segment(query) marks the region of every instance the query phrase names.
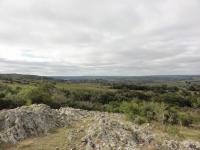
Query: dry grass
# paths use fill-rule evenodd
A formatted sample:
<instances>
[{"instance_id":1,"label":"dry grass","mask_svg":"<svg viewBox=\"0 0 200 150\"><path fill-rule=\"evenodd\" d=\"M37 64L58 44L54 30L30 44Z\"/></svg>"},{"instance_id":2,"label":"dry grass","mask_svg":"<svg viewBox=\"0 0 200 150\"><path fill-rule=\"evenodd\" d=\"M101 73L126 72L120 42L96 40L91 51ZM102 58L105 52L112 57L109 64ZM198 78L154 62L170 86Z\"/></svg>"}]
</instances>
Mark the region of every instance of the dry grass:
<instances>
[{"instance_id":1,"label":"dry grass","mask_svg":"<svg viewBox=\"0 0 200 150\"><path fill-rule=\"evenodd\" d=\"M183 127L179 125L162 125L158 123L155 123L154 126L154 130L156 133L168 135L172 136L180 140L189 139L195 140L196 141L200 141L200 130L198 129L187 127Z\"/></svg>"},{"instance_id":2,"label":"dry grass","mask_svg":"<svg viewBox=\"0 0 200 150\"><path fill-rule=\"evenodd\" d=\"M38 137L32 138L27 139L21 142L17 145L13 146L7 148L7 150L55 150L58 146L59 148L59 150L65 150L66 148L67 143L66 142L66 128L62 128L58 129L53 132L51 132L45 136Z\"/></svg>"},{"instance_id":3,"label":"dry grass","mask_svg":"<svg viewBox=\"0 0 200 150\"><path fill-rule=\"evenodd\" d=\"M185 138L189 138L197 141L200 141L200 130L199 129L187 128L183 127L185 128L182 127L180 131L180 132Z\"/></svg>"},{"instance_id":4,"label":"dry grass","mask_svg":"<svg viewBox=\"0 0 200 150\"><path fill-rule=\"evenodd\" d=\"M86 122L79 122L73 125L74 126L69 126L62 128L51 130L48 134L43 136L30 138L22 141L20 142L16 145L9 146L5 149L8 150L56 150L58 147L59 149L60 150L68 150L72 148L76 144L77 144L84 135L85 134L84 131L80 131L81 126L83 126L87 128L91 122L90 118L84 121ZM78 134L75 139L72 140L74 141L69 141L68 137L72 136L69 134L77 131L79 131Z\"/></svg>"}]
</instances>

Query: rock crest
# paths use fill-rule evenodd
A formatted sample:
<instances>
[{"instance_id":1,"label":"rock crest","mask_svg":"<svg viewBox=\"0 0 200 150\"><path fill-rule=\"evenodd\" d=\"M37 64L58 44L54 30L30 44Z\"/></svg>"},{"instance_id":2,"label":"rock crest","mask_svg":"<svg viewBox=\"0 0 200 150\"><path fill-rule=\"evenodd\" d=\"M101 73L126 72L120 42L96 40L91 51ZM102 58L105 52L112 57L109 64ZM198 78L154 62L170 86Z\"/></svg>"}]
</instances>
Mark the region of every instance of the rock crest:
<instances>
[{"instance_id":1,"label":"rock crest","mask_svg":"<svg viewBox=\"0 0 200 150\"><path fill-rule=\"evenodd\" d=\"M78 126L78 129L66 133L67 139L71 144L68 148L76 150L80 149L93 150L110 150L114 149L119 150L127 150L148 149L149 147L153 149L180 150L200 150L200 143L192 141L185 141L179 142L175 140L164 140L160 142L157 142L159 135L152 133L151 126L147 124L139 126L127 121L123 119L123 115L103 112L89 111L77 109L69 108L52 109L48 106L43 104L35 105L25 106L19 108L8 110L0 110L0 144L5 143L10 143L15 144L20 141L29 137L33 136L37 136L43 134L47 134L49 130L66 126Z\"/></svg>"}]
</instances>

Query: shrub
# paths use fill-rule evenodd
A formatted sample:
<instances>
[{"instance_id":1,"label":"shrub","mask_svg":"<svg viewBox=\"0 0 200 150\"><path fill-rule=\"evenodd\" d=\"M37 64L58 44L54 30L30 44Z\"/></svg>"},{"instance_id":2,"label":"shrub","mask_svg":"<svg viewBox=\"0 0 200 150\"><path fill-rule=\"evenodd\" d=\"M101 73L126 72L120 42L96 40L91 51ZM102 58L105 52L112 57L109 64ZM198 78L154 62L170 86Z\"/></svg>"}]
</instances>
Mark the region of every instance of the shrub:
<instances>
[{"instance_id":1,"label":"shrub","mask_svg":"<svg viewBox=\"0 0 200 150\"><path fill-rule=\"evenodd\" d=\"M14 96L9 96L4 99L0 99L0 109L10 109L18 107L25 105L25 101L19 100Z\"/></svg>"},{"instance_id":2,"label":"shrub","mask_svg":"<svg viewBox=\"0 0 200 150\"><path fill-rule=\"evenodd\" d=\"M134 119L134 123L139 124L139 125L143 124L147 122L147 119L144 117L138 116Z\"/></svg>"},{"instance_id":3,"label":"shrub","mask_svg":"<svg viewBox=\"0 0 200 150\"><path fill-rule=\"evenodd\" d=\"M194 99L193 102L193 107L199 108L200 106L200 98L198 97Z\"/></svg>"},{"instance_id":4,"label":"shrub","mask_svg":"<svg viewBox=\"0 0 200 150\"><path fill-rule=\"evenodd\" d=\"M133 102L122 102L122 104L120 106L120 111L125 113L128 119L132 121L134 121L135 117L139 115L140 111L139 105L137 103Z\"/></svg>"},{"instance_id":5,"label":"shrub","mask_svg":"<svg viewBox=\"0 0 200 150\"><path fill-rule=\"evenodd\" d=\"M114 101L110 102L109 104L105 105L105 110L109 112L119 112L117 113L121 112L120 107L120 105L121 103Z\"/></svg>"},{"instance_id":6,"label":"shrub","mask_svg":"<svg viewBox=\"0 0 200 150\"><path fill-rule=\"evenodd\" d=\"M143 102L145 103L139 103L139 104L133 101L131 102L123 102L120 107L120 110L126 114L127 118L137 123L142 124L140 123L150 122L156 119L156 114L154 110L154 104L152 103Z\"/></svg>"},{"instance_id":7,"label":"shrub","mask_svg":"<svg viewBox=\"0 0 200 150\"><path fill-rule=\"evenodd\" d=\"M139 109L139 105L138 104L133 102L134 101L130 102L124 102L126 101L122 102L121 107L120 105L120 109L123 111L121 112L134 114L136 115L139 114L140 110Z\"/></svg>"},{"instance_id":8,"label":"shrub","mask_svg":"<svg viewBox=\"0 0 200 150\"><path fill-rule=\"evenodd\" d=\"M190 115L189 115L184 114L180 115L180 121L183 126L187 126L187 127L191 125L193 122L193 121Z\"/></svg>"},{"instance_id":9,"label":"shrub","mask_svg":"<svg viewBox=\"0 0 200 150\"><path fill-rule=\"evenodd\" d=\"M38 88L39 87L27 87L27 88L20 91L17 96L18 96L18 98L23 100L27 102L27 104L33 104L31 103L36 104L43 103L48 105L51 101L51 94L46 91L46 90Z\"/></svg>"},{"instance_id":10,"label":"shrub","mask_svg":"<svg viewBox=\"0 0 200 150\"><path fill-rule=\"evenodd\" d=\"M153 103L145 103L145 102L140 106L141 108L140 107L141 111L140 112L141 116L146 117L146 118L150 123L151 121L156 119L156 114L154 108L155 110L155 104Z\"/></svg>"},{"instance_id":11,"label":"shrub","mask_svg":"<svg viewBox=\"0 0 200 150\"><path fill-rule=\"evenodd\" d=\"M107 104L112 101L115 101L116 99L115 94L112 92L107 92L102 94L101 94L99 98L100 98L99 101L99 102L103 104Z\"/></svg>"},{"instance_id":12,"label":"shrub","mask_svg":"<svg viewBox=\"0 0 200 150\"><path fill-rule=\"evenodd\" d=\"M7 95L5 93L0 93L0 98L3 98Z\"/></svg>"},{"instance_id":13,"label":"shrub","mask_svg":"<svg viewBox=\"0 0 200 150\"><path fill-rule=\"evenodd\" d=\"M170 94L165 94L163 97L163 101L166 103L182 107L187 107L185 106L190 107L192 106L192 101L188 99L181 96L177 95L173 93L168 93Z\"/></svg>"},{"instance_id":14,"label":"shrub","mask_svg":"<svg viewBox=\"0 0 200 150\"><path fill-rule=\"evenodd\" d=\"M167 108L167 110L165 111L164 118L164 123L174 124L178 124L179 122L179 115L176 109L172 107L171 107Z\"/></svg>"},{"instance_id":15,"label":"shrub","mask_svg":"<svg viewBox=\"0 0 200 150\"><path fill-rule=\"evenodd\" d=\"M31 99L27 99L26 102L27 107L28 106L32 105L32 100Z\"/></svg>"}]
</instances>

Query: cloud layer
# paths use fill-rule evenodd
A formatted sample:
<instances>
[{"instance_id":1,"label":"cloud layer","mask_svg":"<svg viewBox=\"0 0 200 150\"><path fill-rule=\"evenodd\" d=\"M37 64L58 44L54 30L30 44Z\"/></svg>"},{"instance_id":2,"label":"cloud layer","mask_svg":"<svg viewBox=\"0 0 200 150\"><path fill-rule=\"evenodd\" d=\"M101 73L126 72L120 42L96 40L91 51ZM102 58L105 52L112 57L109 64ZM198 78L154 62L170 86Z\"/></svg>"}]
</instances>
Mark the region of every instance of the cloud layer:
<instances>
[{"instance_id":1,"label":"cloud layer","mask_svg":"<svg viewBox=\"0 0 200 150\"><path fill-rule=\"evenodd\" d=\"M20 73L46 75L142 75L175 74L200 74L200 6L200 0L151 0L102 0L100 1L94 0L19 0L0 0L0 73Z\"/></svg>"}]
</instances>

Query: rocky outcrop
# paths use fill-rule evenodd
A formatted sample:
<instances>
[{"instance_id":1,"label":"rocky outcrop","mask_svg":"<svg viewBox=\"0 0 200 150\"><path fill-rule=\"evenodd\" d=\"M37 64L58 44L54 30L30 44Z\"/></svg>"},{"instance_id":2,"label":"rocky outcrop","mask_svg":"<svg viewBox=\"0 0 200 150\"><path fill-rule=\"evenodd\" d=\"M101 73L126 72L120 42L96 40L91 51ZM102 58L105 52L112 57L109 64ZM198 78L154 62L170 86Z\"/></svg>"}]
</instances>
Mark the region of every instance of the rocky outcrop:
<instances>
[{"instance_id":1,"label":"rocky outcrop","mask_svg":"<svg viewBox=\"0 0 200 150\"><path fill-rule=\"evenodd\" d=\"M200 150L200 143L198 142L193 141L189 140L182 141L182 142L174 140L164 140L161 146L159 147L161 148L165 150L165 149L168 150Z\"/></svg>"},{"instance_id":2,"label":"rocky outcrop","mask_svg":"<svg viewBox=\"0 0 200 150\"><path fill-rule=\"evenodd\" d=\"M116 118L110 114L105 113L103 114L99 114L95 116L95 120L91 121L90 125L84 129L80 129L84 131L84 135L81 139L79 143L76 145L74 149L78 149L81 147L84 149L103 149L107 150L112 149L135 149L141 144L143 145L151 143L152 140L153 142L154 136L149 131L148 133L149 128L148 125L143 126L140 128L133 124L129 124L128 122L122 122L118 120L116 120ZM74 135L77 136L79 135Z\"/></svg>"},{"instance_id":3,"label":"rocky outcrop","mask_svg":"<svg viewBox=\"0 0 200 150\"><path fill-rule=\"evenodd\" d=\"M122 114L115 114L103 112L89 111L70 108L52 109L45 105L42 104L38 105L24 106L19 108L8 110L4 110L0 111L0 143L11 143L15 144L19 141L31 136L37 136L41 134L46 134L50 130L54 128L58 128L66 126L71 127L70 131L66 131L66 140L68 144L66 149L80 150L78 149L95 150L106 150L117 149L122 150L153 149L157 150L161 149L166 150L200 150L200 145L198 142L190 141L177 141L170 138L164 138L157 134L152 132L151 127L149 124L139 126L125 120Z\"/></svg>"},{"instance_id":4,"label":"rocky outcrop","mask_svg":"<svg viewBox=\"0 0 200 150\"><path fill-rule=\"evenodd\" d=\"M67 123L61 119L59 114L58 111L54 110L49 107L45 105L33 105L29 107L25 106L19 108L8 110L2 110L0 113L0 143L4 142L5 143L15 143L30 136L36 136L40 134L44 134L48 132L50 129L63 126Z\"/></svg>"}]
</instances>

